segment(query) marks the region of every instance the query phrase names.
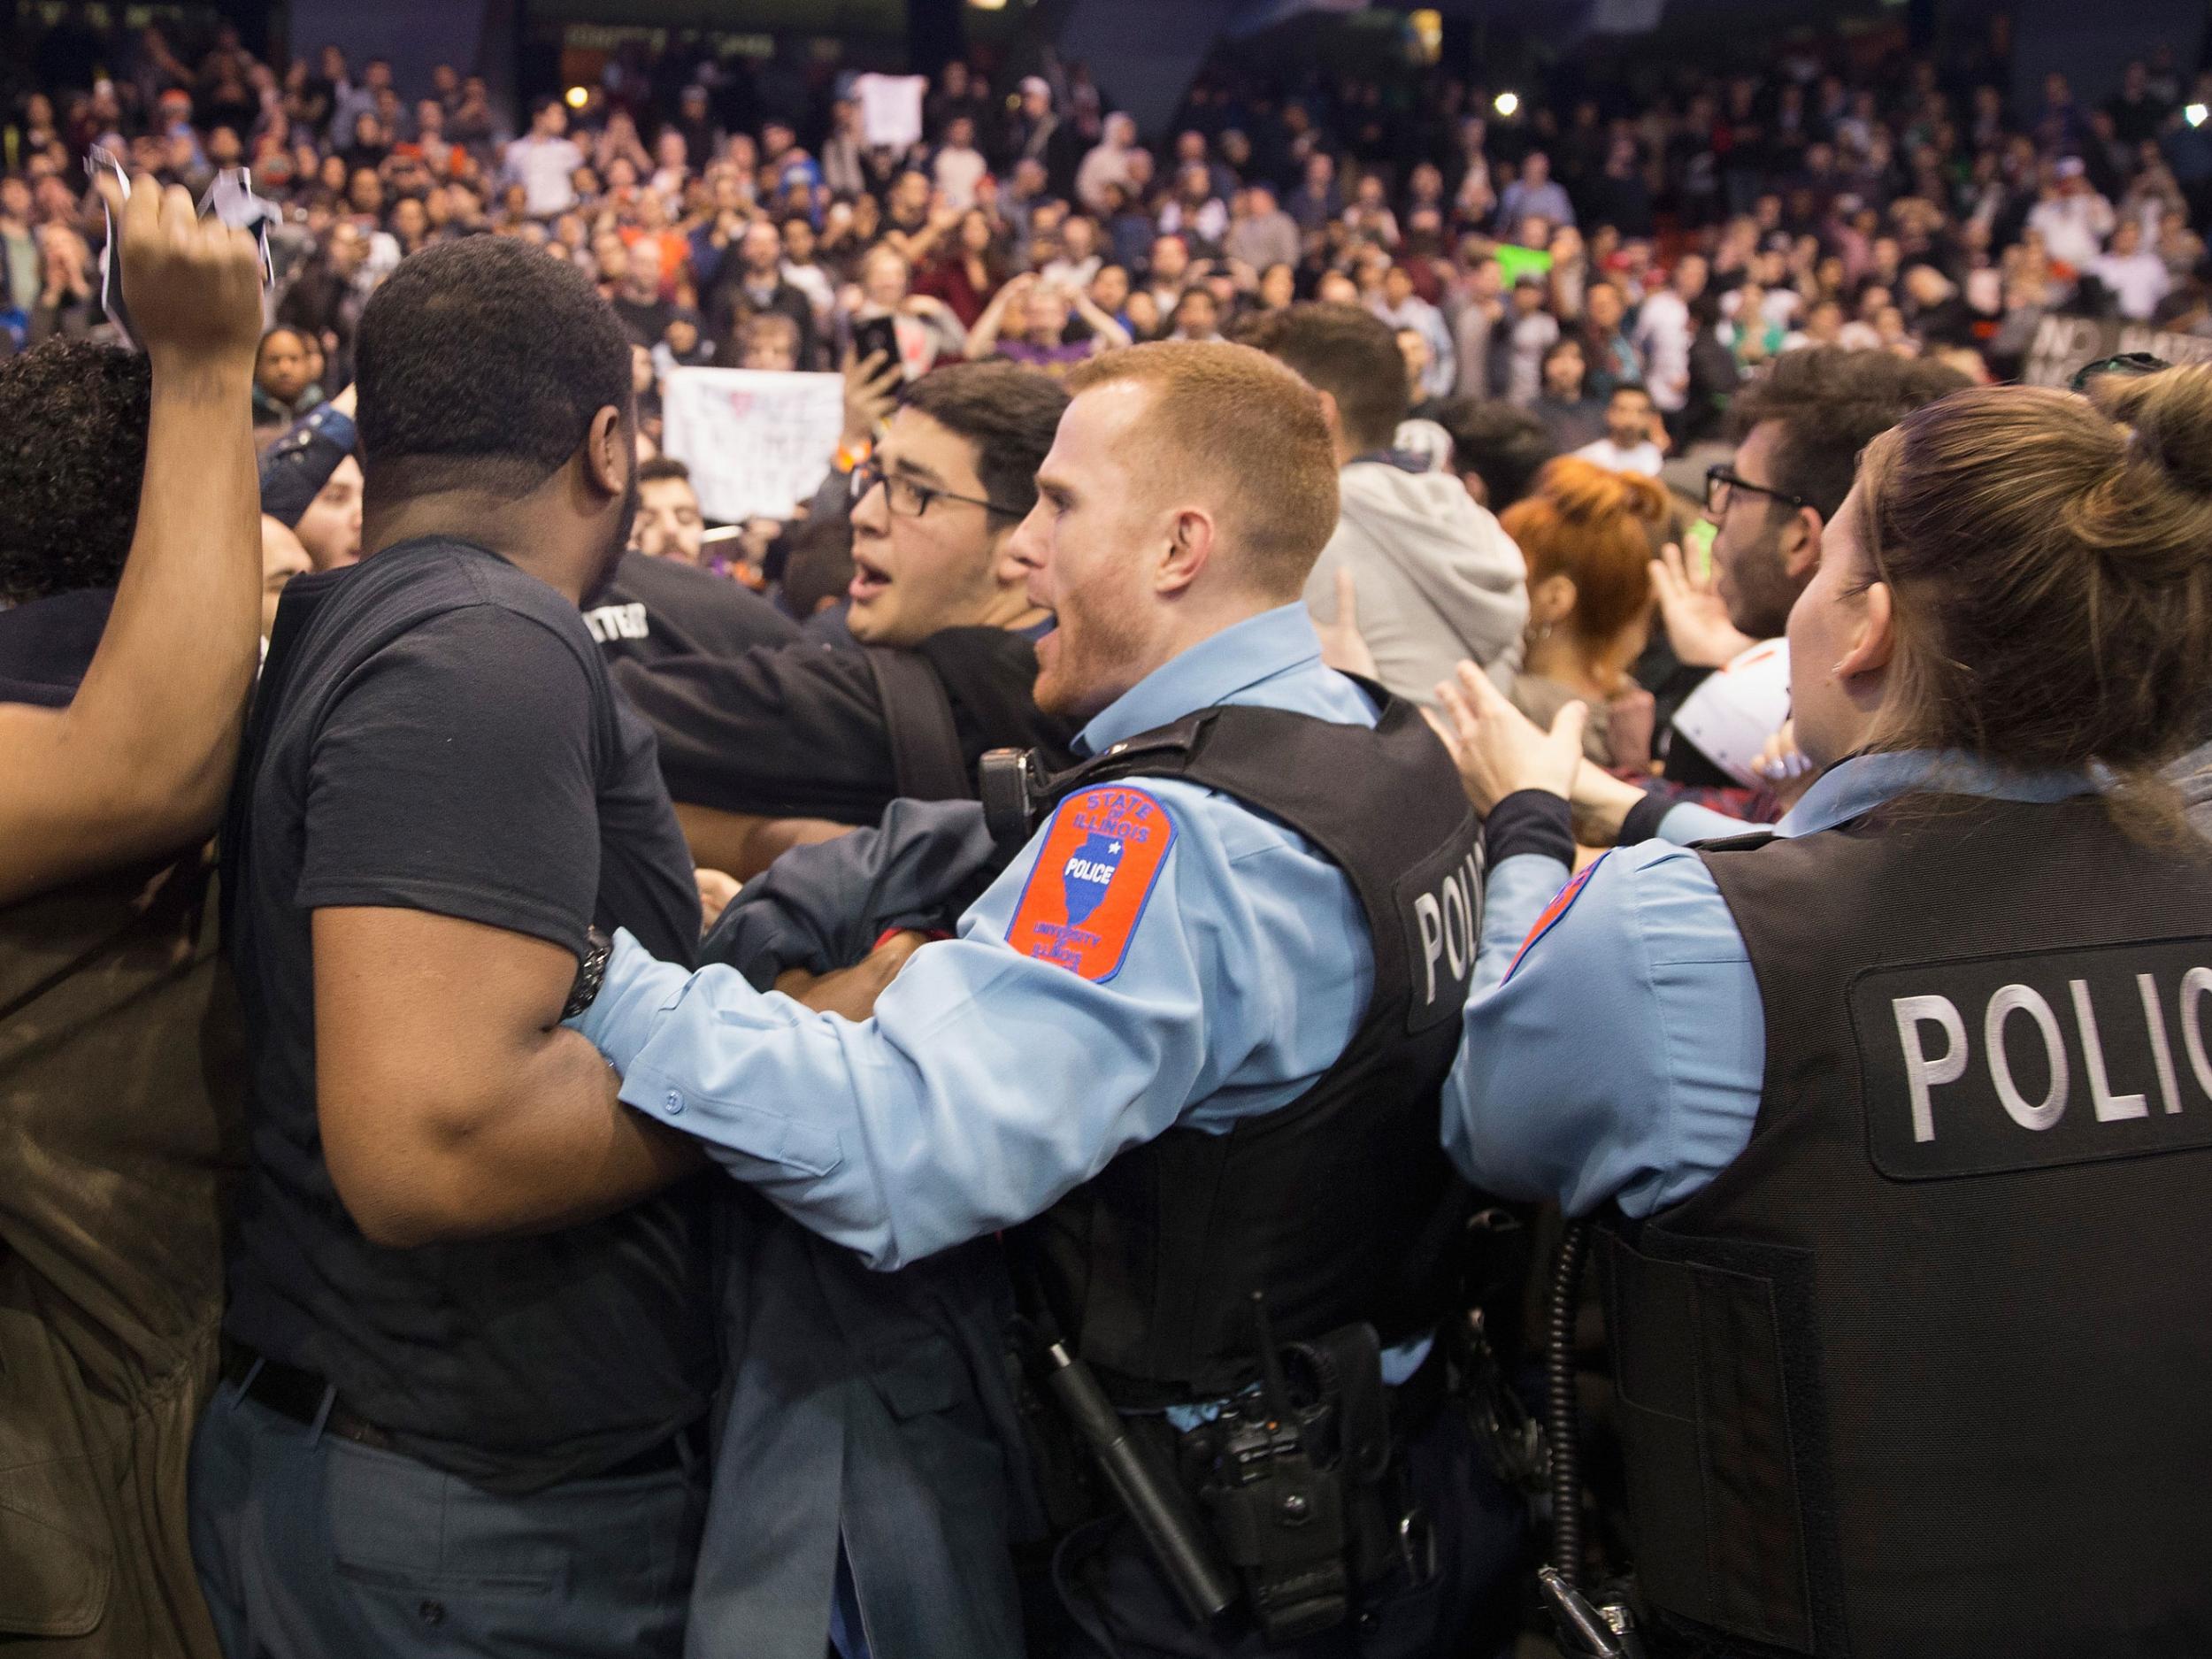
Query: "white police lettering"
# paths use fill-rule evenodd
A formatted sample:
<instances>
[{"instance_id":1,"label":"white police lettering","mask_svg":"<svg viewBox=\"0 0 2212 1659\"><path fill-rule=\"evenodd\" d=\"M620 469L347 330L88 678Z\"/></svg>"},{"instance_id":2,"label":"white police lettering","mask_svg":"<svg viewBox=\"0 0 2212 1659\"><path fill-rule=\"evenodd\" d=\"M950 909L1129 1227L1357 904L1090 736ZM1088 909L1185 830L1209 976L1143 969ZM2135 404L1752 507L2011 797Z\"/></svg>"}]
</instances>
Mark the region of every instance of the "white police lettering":
<instances>
[{"instance_id":1,"label":"white police lettering","mask_svg":"<svg viewBox=\"0 0 2212 1659\"><path fill-rule=\"evenodd\" d=\"M1934 1138L1931 1096L1932 1087L1955 1081L1964 1072L1968 1056L1967 1037L1959 1012L1947 998L1939 995L1914 995L1893 999L1893 1009L1904 1056L1910 1093L1915 1141L1924 1142ZM1931 1061L1921 1044L1919 1027L1924 1022L1939 1025L1948 1038L1944 1054Z\"/></svg>"},{"instance_id":2,"label":"white police lettering","mask_svg":"<svg viewBox=\"0 0 2212 1659\"><path fill-rule=\"evenodd\" d=\"M649 637L649 629L645 604L641 603L600 606L583 614L595 642L603 645L624 640L642 640Z\"/></svg>"},{"instance_id":3,"label":"white police lettering","mask_svg":"<svg viewBox=\"0 0 2212 1659\"><path fill-rule=\"evenodd\" d=\"M1976 1057L1997 1101L2012 1121L2029 1131L2046 1132L2062 1121L2070 1101L2074 1071L2070 1054L2078 1054L2095 1122L2117 1123L2152 1117L2147 1091L2125 1085L2154 1080L2161 1115L2179 1115L2185 1110L2169 1025L2168 999L2154 972L2134 972L2134 998L2109 981L2100 993L2088 978L2070 977L2064 981L2072 1016L2072 1045L2053 997L2025 982L2006 982L1989 995L1982 1010L1978 1057L1960 1008L1951 996L1925 993L1889 997L1902 1065L1914 1142L1938 1140L1943 1116L1937 1092L1964 1079ZM2212 987L2212 966L2192 966L2181 976L2172 1005L2177 1014L2185 1054L2203 1101L2212 1104L2212 1047L2208 1047L2203 1002ZM2116 1086L2107 1038L2119 1043L2114 1053L2133 1060ZM2022 1087L2019 1069L2044 1079L2040 1098L2031 1100Z\"/></svg>"},{"instance_id":4,"label":"white police lettering","mask_svg":"<svg viewBox=\"0 0 2212 1659\"><path fill-rule=\"evenodd\" d=\"M2029 986L2015 983L2001 987L1991 1000L1984 1021L1984 1036L1993 1082L2007 1113L2024 1128L2047 1130L2062 1116L2067 1100L2069 1079L2066 1050L2057 1018L2046 998ZM2048 1089L2043 1100L2032 1105L2018 1090L2004 1040L2005 1019L2015 1011L2025 1011L2039 1029L2045 1048L2049 1074Z\"/></svg>"},{"instance_id":5,"label":"white police lettering","mask_svg":"<svg viewBox=\"0 0 2212 1659\"><path fill-rule=\"evenodd\" d=\"M2203 995L2212 989L2212 968L2200 966L2192 968L2183 979L2180 998L2180 1018L2187 1056L2199 1087L2208 1097L2212 1097L2212 1061L2208 1060L2205 1035L2197 1012Z\"/></svg>"},{"instance_id":6,"label":"white police lettering","mask_svg":"<svg viewBox=\"0 0 2212 1659\"><path fill-rule=\"evenodd\" d=\"M2160 1087L2162 1108L2167 1114L2178 1113L2181 1110L2177 1083L2162 1010L2158 998L2155 980L2150 973L2138 973L2136 981L2154 1055L2154 1064Z\"/></svg>"},{"instance_id":7,"label":"white police lettering","mask_svg":"<svg viewBox=\"0 0 2212 1659\"><path fill-rule=\"evenodd\" d=\"M1465 982L1471 969L1480 927L1482 889L1481 856L1479 849L1445 874L1433 889L1415 895L1413 909L1425 961L1424 1008L1435 1004L1439 995L1438 969L1440 963L1449 972L1445 989L1458 988L1463 996Z\"/></svg>"},{"instance_id":8,"label":"white police lettering","mask_svg":"<svg viewBox=\"0 0 2212 1659\"><path fill-rule=\"evenodd\" d=\"M2113 1094L2108 1078L2103 1048L2086 980L2076 978L2069 982L2083 1046L2095 1117L2101 1123L2147 1116L2147 1098L2140 1093Z\"/></svg>"}]
</instances>

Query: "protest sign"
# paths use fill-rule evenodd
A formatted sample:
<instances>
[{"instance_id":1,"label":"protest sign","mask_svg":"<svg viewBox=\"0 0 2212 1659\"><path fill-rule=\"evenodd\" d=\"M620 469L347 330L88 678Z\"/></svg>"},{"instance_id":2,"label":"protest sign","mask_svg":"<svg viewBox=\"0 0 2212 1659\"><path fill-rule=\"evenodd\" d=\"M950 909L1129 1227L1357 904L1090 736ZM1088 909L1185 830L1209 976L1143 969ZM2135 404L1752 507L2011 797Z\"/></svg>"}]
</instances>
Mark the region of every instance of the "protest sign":
<instances>
[{"instance_id":1,"label":"protest sign","mask_svg":"<svg viewBox=\"0 0 2212 1659\"><path fill-rule=\"evenodd\" d=\"M839 374L679 367L670 374L664 390L664 453L687 463L705 517L731 523L759 516L787 518L820 487L838 447L843 421L843 384Z\"/></svg>"},{"instance_id":2,"label":"protest sign","mask_svg":"<svg viewBox=\"0 0 2212 1659\"><path fill-rule=\"evenodd\" d=\"M2087 364L2125 354L2144 352L2173 365L2212 361L2212 338L2160 330L2151 325L2052 314L2040 320L2023 368L2021 380L2029 385L2067 387L2077 371Z\"/></svg>"}]
</instances>

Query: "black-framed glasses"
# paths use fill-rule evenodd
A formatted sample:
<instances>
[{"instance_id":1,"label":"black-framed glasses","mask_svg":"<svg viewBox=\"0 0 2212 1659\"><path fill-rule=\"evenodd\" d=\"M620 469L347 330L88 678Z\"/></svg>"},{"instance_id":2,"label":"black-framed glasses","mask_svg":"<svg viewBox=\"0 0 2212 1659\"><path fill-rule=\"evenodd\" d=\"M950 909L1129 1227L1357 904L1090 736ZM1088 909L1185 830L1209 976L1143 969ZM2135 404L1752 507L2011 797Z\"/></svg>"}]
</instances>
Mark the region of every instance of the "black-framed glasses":
<instances>
[{"instance_id":1,"label":"black-framed glasses","mask_svg":"<svg viewBox=\"0 0 2212 1659\"><path fill-rule=\"evenodd\" d=\"M885 471L872 458L855 466L849 479L849 500L856 505L879 482L885 487L889 511L901 517L921 518L934 501L942 500L979 506L988 511L1018 518L1026 517L1028 511L982 498L968 496Z\"/></svg>"},{"instance_id":2,"label":"black-framed glasses","mask_svg":"<svg viewBox=\"0 0 2212 1659\"><path fill-rule=\"evenodd\" d=\"M1704 509L1708 516L1717 522L1724 515L1734 493L1739 491L1763 495L1782 502L1793 508L1811 508L1812 503L1797 495L1742 479L1725 465L1716 465L1708 468L1705 477Z\"/></svg>"},{"instance_id":3,"label":"black-framed glasses","mask_svg":"<svg viewBox=\"0 0 2212 1659\"><path fill-rule=\"evenodd\" d=\"M2085 393L2092 380L2108 374L2131 378L2159 372L2171 366L2166 360L2148 353L2129 352L2089 362L2075 372L2069 382L2070 389L2077 393Z\"/></svg>"}]
</instances>

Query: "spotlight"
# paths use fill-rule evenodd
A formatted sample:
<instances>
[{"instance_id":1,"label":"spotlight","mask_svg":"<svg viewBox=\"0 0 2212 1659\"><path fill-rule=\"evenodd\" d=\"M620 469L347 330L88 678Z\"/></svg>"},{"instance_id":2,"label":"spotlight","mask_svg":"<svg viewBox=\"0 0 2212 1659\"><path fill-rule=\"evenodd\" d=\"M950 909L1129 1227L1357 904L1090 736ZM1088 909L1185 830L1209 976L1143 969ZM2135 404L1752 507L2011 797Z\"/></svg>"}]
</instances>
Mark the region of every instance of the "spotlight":
<instances>
[{"instance_id":1,"label":"spotlight","mask_svg":"<svg viewBox=\"0 0 2212 1659\"><path fill-rule=\"evenodd\" d=\"M1501 119L1510 119L1518 112L1521 102L1517 94L1509 89L1498 94L1494 101L1494 109Z\"/></svg>"},{"instance_id":2,"label":"spotlight","mask_svg":"<svg viewBox=\"0 0 2212 1659\"><path fill-rule=\"evenodd\" d=\"M2193 102L2185 106L2183 113L2187 125L2193 128L2203 126L2209 112L2206 103Z\"/></svg>"},{"instance_id":3,"label":"spotlight","mask_svg":"<svg viewBox=\"0 0 2212 1659\"><path fill-rule=\"evenodd\" d=\"M588 104L590 94L586 86L571 86L565 94L565 101L571 109L580 111Z\"/></svg>"}]
</instances>

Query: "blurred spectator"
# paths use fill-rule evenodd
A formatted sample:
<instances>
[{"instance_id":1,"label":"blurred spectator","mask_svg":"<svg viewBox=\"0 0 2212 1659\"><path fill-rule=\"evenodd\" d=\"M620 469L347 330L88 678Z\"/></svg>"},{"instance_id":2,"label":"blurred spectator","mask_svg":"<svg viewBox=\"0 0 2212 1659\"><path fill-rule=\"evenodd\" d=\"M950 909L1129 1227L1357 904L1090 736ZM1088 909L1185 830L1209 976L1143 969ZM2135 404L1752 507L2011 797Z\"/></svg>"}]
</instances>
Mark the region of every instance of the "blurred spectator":
<instances>
[{"instance_id":1,"label":"blurred spectator","mask_svg":"<svg viewBox=\"0 0 2212 1659\"><path fill-rule=\"evenodd\" d=\"M1025 273L1011 280L998 295L969 336L966 348L970 358L999 357L1056 374L1104 349L1131 342L1125 328L1098 307L1086 292ZM1087 333L1072 341L1067 336L1071 314L1080 314Z\"/></svg>"},{"instance_id":2,"label":"blurred spectator","mask_svg":"<svg viewBox=\"0 0 2212 1659\"><path fill-rule=\"evenodd\" d=\"M704 522L687 466L682 462L670 457L658 457L641 464L637 474L638 505L630 545L649 557L672 558L693 565L701 563Z\"/></svg>"},{"instance_id":3,"label":"blurred spectator","mask_svg":"<svg viewBox=\"0 0 2212 1659\"><path fill-rule=\"evenodd\" d=\"M1391 449L1409 406L1403 361L1388 327L1358 308L1308 303L1262 319L1248 341L1288 365L1324 395L1339 465L1340 522L1306 586L1307 606L1324 625L1336 620L1338 573L1349 572L1356 590L1357 626L1373 656L1375 677L1396 694L1425 703L1463 657L1510 673L1527 604L1520 558L1494 518L1449 472L1413 469Z\"/></svg>"},{"instance_id":4,"label":"blurred spectator","mask_svg":"<svg viewBox=\"0 0 2212 1659\"><path fill-rule=\"evenodd\" d=\"M797 360L803 367L819 367L820 351L817 342L813 307L807 296L787 280L783 272L784 242L776 227L767 219L755 219L747 224L712 293L707 298L704 318L708 337L715 342L717 355L732 363L738 359L737 332L749 319L770 312L787 318L798 332ZM897 265L902 290L904 285L905 265L902 259Z\"/></svg>"},{"instance_id":5,"label":"blurred spectator","mask_svg":"<svg viewBox=\"0 0 2212 1659\"><path fill-rule=\"evenodd\" d=\"M1540 389L1529 408L1542 421L1556 449L1573 450L1595 440L1604 429L1607 404L1589 394L1586 385L1586 365L1581 342L1571 337L1555 340L1542 353Z\"/></svg>"},{"instance_id":6,"label":"blurred spectator","mask_svg":"<svg viewBox=\"0 0 2212 1659\"><path fill-rule=\"evenodd\" d=\"M559 98L542 99L534 112L530 132L507 147L502 177L504 182L522 186L526 210L534 218L546 219L566 211L578 201L572 178L583 165L583 151L567 134L568 112Z\"/></svg>"},{"instance_id":7,"label":"blurred spectator","mask_svg":"<svg viewBox=\"0 0 2212 1659\"><path fill-rule=\"evenodd\" d=\"M1572 451L1574 456L1610 470L1655 477L1660 472L1664 455L1656 439L1661 430L1648 392L1640 385L1624 383L1616 385L1605 404L1604 435Z\"/></svg>"},{"instance_id":8,"label":"blurred spectator","mask_svg":"<svg viewBox=\"0 0 2212 1659\"><path fill-rule=\"evenodd\" d=\"M280 324L264 334L255 362L253 386L253 411L255 426L286 426L325 401L323 388L311 378L308 342L299 329Z\"/></svg>"},{"instance_id":9,"label":"blurred spectator","mask_svg":"<svg viewBox=\"0 0 2212 1659\"><path fill-rule=\"evenodd\" d=\"M1559 453L1546 427L1536 416L1503 402L1452 399L1440 407L1433 417L1452 440L1454 469L1472 500L1496 513L1525 495L1541 468Z\"/></svg>"}]
</instances>

